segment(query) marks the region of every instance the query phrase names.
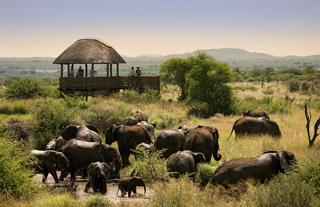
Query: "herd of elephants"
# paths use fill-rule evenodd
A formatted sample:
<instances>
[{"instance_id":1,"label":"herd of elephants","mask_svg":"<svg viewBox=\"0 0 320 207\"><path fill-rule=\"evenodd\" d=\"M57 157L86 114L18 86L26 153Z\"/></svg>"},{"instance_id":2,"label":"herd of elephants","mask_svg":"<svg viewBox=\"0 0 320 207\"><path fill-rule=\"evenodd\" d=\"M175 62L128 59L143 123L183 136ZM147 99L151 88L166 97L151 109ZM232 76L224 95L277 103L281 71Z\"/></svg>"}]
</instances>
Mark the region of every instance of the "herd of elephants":
<instances>
[{"instance_id":1,"label":"herd of elephants","mask_svg":"<svg viewBox=\"0 0 320 207\"><path fill-rule=\"evenodd\" d=\"M71 186L75 182L77 170L84 170L83 176L88 176L85 192L92 188L94 192L107 193L107 182L118 182L118 189L123 197L127 192L129 197L136 192L136 186L143 186L146 192L145 183L141 178L133 175L120 178L120 169L130 165L129 158L130 154L134 154L136 147L143 147L151 153L158 150L164 150L162 155L167 161L167 170L172 177L177 177L181 174L196 172L198 163L205 162L209 163L212 157L218 161L223 157L219 153L219 131L214 127L200 125L194 128L187 126L181 126L176 129L164 129L154 136L155 125L148 122L148 116L138 110L133 116L127 117L119 124L114 124L106 130L106 144L103 144L98 131L93 125L70 126L66 127L60 136L56 137L48 143L45 150L33 150L32 154L39 159L39 166L43 174L42 182L45 182L49 173L53 176L56 183L64 180L69 173L71 174ZM215 185L221 185L226 187L250 179L263 183L279 173L288 172L296 162L295 155L287 151L268 151L257 157L232 159L221 164L213 174L209 183ZM246 135L268 135L274 137L281 137L281 132L276 122L271 120L265 110L253 109L245 112L233 125L230 136L234 130L237 138ZM118 142L118 150L110 145L114 142ZM62 171L58 180L56 170Z\"/></svg>"}]
</instances>

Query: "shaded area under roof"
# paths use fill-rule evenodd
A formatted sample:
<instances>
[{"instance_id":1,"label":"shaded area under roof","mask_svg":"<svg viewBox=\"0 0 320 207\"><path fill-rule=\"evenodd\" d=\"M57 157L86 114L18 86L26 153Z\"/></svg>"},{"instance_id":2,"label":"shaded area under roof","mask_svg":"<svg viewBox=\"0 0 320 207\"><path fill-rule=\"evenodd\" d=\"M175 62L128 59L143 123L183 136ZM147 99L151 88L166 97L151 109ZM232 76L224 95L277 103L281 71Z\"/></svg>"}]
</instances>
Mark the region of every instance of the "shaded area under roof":
<instances>
[{"instance_id":1,"label":"shaded area under roof","mask_svg":"<svg viewBox=\"0 0 320 207\"><path fill-rule=\"evenodd\" d=\"M105 64L110 63L108 64L126 63L125 61L117 52L113 47L106 43L97 39L80 39L74 43L69 47L59 56L54 60L53 64Z\"/></svg>"}]
</instances>

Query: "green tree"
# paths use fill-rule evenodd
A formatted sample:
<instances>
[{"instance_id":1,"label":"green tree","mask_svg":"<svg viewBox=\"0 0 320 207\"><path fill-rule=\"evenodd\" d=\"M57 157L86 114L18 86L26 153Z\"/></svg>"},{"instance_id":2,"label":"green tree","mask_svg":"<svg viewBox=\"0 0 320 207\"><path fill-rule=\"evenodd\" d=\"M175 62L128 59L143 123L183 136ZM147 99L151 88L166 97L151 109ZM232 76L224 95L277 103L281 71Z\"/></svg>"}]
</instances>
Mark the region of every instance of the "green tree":
<instances>
[{"instance_id":1,"label":"green tree","mask_svg":"<svg viewBox=\"0 0 320 207\"><path fill-rule=\"evenodd\" d=\"M163 81L167 83L171 83L177 85L181 88L181 93L179 97L179 100L185 100L187 96L188 86L186 80L186 74L190 71L191 67L188 63L187 59L179 58L171 58L161 64L160 69L161 76Z\"/></svg>"},{"instance_id":2,"label":"green tree","mask_svg":"<svg viewBox=\"0 0 320 207\"><path fill-rule=\"evenodd\" d=\"M230 67L227 63L223 63L216 61L213 57L209 56L204 53L200 53L193 57L188 58L189 65L193 66L186 77L189 87L188 93L188 97L187 101L192 104L193 103L199 104L201 106L206 106L207 110L203 111L207 114L200 114L205 116L212 115L215 113L232 113L231 105L232 107L232 92L230 87L225 84L232 80L232 76Z\"/></svg>"}]
</instances>

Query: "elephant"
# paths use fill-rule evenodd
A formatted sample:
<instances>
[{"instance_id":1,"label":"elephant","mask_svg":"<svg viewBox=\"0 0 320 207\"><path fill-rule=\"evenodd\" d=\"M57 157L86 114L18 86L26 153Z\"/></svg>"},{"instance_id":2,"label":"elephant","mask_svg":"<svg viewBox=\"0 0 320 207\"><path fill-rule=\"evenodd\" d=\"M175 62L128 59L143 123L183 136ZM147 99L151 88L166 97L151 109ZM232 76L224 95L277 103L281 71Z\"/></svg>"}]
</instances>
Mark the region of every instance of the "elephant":
<instances>
[{"instance_id":1,"label":"elephant","mask_svg":"<svg viewBox=\"0 0 320 207\"><path fill-rule=\"evenodd\" d=\"M118 174L121 166L121 160L119 155L116 150L112 147L108 145L101 144L97 142L90 142L74 139L70 139L59 151L63 152L70 162L70 166L68 170L71 174L72 184L75 180L75 175L76 171L81 169L85 169L93 162L104 162L109 163L113 170L114 165L115 167L115 174ZM61 175L60 180L63 180L66 175L67 171L64 171Z\"/></svg>"},{"instance_id":2,"label":"elephant","mask_svg":"<svg viewBox=\"0 0 320 207\"><path fill-rule=\"evenodd\" d=\"M106 144L102 144L104 147L103 153L104 161L105 162L115 167L114 171L112 168L112 172L114 173L110 174L111 179L112 178L118 178L120 175L120 171L122 164L122 160L120 155L118 151L113 146Z\"/></svg>"},{"instance_id":3,"label":"elephant","mask_svg":"<svg viewBox=\"0 0 320 207\"><path fill-rule=\"evenodd\" d=\"M51 150L32 150L31 153L33 155L39 160L39 166L42 170L43 174L43 178L42 181L44 184L46 180L49 173L52 175L56 183L60 183L59 182L56 172L56 168L60 170L63 170L68 168L70 164L69 161L63 153Z\"/></svg>"},{"instance_id":4,"label":"elephant","mask_svg":"<svg viewBox=\"0 0 320 207\"><path fill-rule=\"evenodd\" d=\"M240 136L249 135L269 135L273 137L281 137L282 135L278 125L275 121L270 120L263 117L259 117L259 118L244 116L235 121L235 122L231 131L229 138L232 136L233 131L235 131L236 135L236 137Z\"/></svg>"},{"instance_id":5,"label":"elephant","mask_svg":"<svg viewBox=\"0 0 320 207\"><path fill-rule=\"evenodd\" d=\"M185 125L181 126L178 127L178 131L184 134L185 137L189 132L190 132L194 129L193 128L189 126Z\"/></svg>"},{"instance_id":6,"label":"elephant","mask_svg":"<svg viewBox=\"0 0 320 207\"><path fill-rule=\"evenodd\" d=\"M206 159L203 153L202 152L198 152L196 153L189 150L185 150L183 151L179 151L169 156L169 157L166 164L168 173L169 172L173 172L176 174L171 174L172 177L178 178L180 174L192 173L196 172L197 168L197 164L206 161Z\"/></svg>"},{"instance_id":7,"label":"elephant","mask_svg":"<svg viewBox=\"0 0 320 207\"><path fill-rule=\"evenodd\" d=\"M148 122L148 116L143 113L139 111L137 111L132 115L134 116L129 116L123 119L121 123L122 124L128 126L132 126L138 124L140 122L144 121Z\"/></svg>"},{"instance_id":8,"label":"elephant","mask_svg":"<svg viewBox=\"0 0 320 207\"><path fill-rule=\"evenodd\" d=\"M146 128L146 129L154 138L154 133L156 126L156 124L145 122L147 121L142 121L136 124Z\"/></svg>"},{"instance_id":9,"label":"elephant","mask_svg":"<svg viewBox=\"0 0 320 207\"><path fill-rule=\"evenodd\" d=\"M133 151L130 151L135 149L137 145L143 142L147 144L151 144L151 137L147 130L143 127L138 125L131 126L119 125L113 125L107 129L106 136L106 143L111 145L113 142L117 141L118 145L118 147L122 160L123 167L124 167L130 164L129 159L129 157L132 152Z\"/></svg>"},{"instance_id":10,"label":"elephant","mask_svg":"<svg viewBox=\"0 0 320 207\"><path fill-rule=\"evenodd\" d=\"M87 169L88 175L88 179L84 192L86 192L87 193L91 186L94 192L95 193L99 193L97 192L104 194L107 192L107 182L112 172L112 171L111 167L104 162L94 162L90 164Z\"/></svg>"},{"instance_id":11,"label":"elephant","mask_svg":"<svg viewBox=\"0 0 320 207\"><path fill-rule=\"evenodd\" d=\"M46 150L57 150L59 149L67 143L67 141L61 136L59 136L55 138L49 142L46 146Z\"/></svg>"},{"instance_id":12,"label":"elephant","mask_svg":"<svg viewBox=\"0 0 320 207\"><path fill-rule=\"evenodd\" d=\"M132 176L133 177L128 177L122 178L120 179L118 184L117 197L118 195L119 189L121 192L121 196L124 197L124 196L128 191L128 197L131 197L131 192L132 192L136 194L136 186L143 186L144 188L144 195L146 192L146 186L144 182L140 177Z\"/></svg>"},{"instance_id":13,"label":"elephant","mask_svg":"<svg viewBox=\"0 0 320 207\"><path fill-rule=\"evenodd\" d=\"M243 112L243 116L258 117L265 117L266 119L270 119L270 118L267 112L264 111L260 109L252 109L250 110L245 110L247 111Z\"/></svg>"},{"instance_id":14,"label":"elephant","mask_svg":"<svg viewBox=\"0 0 320 207\"><path fill-rule=\"evenodd\" d=\"M61 137L62 136L67 141L74 138L90 142L97 142L102 143L101 136L100 138L99 131L92 125L87 124L87 125L76 126L74 125L67 126L62 133Z\"/></svg>"},{"instance_id":15,"label":"elephant","mask_svg":"<svg viewBox=\"0 0 320 207\"><path fill-rule=\"evenodd\" d=\"M219 149L219 141L218 143L219 135L218 131L216 128L207 126L203 126L199 125L185 136L185 142L183 148L185 150L190 150L194 152L202 152L206 158L206 162L210 163L212 155L216 161L220 160L222 156L218 153Z\"/></svg>"},{"instance_id":16,"label":"elephant","mask_svg":"<svg viewBox=\"0 0 320 207\"><path fill-rule=\"evenodd\" d=\"M160 132L155 139L154 144L155 151L156 150L161 150L165 149L167 150L163 152L163 157L167 159L170 155L180 150L183 150L183 148L185 141L185 133L181 128L177 130L167 129L165 129L161 131Z\"/></svg>"},{"instance_id":17,"label":"elephant","mask_svg":"<svg viewBox=\"0 0 320 207\"><path fill-rule=\"evenodd\" d=\"M263 183L269 180L280 172L283 173L291 169L294 164L296 163L296 159L294 154L290 152L286 151L266 151L261 155L257 157L251 158L239 158L230 160L225 162L219 166L213 175L211 183L215 185L222 185L226 187L231 184L236 184L242 181L245 181L249 179L252 179L257 182Z\"/></svg>"}]
</instances>

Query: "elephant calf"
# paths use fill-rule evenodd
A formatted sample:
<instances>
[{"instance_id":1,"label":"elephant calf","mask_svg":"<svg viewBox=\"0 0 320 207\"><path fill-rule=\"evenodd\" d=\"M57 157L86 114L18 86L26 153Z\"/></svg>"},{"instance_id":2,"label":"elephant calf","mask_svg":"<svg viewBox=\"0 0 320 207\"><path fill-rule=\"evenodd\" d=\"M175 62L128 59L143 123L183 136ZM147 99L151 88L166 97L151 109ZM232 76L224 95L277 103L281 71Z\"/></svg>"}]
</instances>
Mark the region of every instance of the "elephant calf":
<instances>
[{"instance_id":1,"label":"elephant calf","mask_svg":"<svg viewBox=\"0 0 320 207\"><path fill-rule=\"evenodd\" d=\"M167 166L167 171L169 172L173 172L176 174L171 174L173 177L178 178L179 174L183 174L196 172L197 166L198 163L205 162L206 160L204 154L200 152L196 153L193 152L189 150L184 150L186 151L179 151L169 156L166 166Z\"/></svg>"},{"instance_id":2,"label":"elephant calf","mask_svg":"<svg viewBox=\"0 0 320 207\"><path fill-rule=\"evenodd\" d=\"M103 162L94 162L90 164L87 169L88 175L88 181L85 188L84 192L88 192L88 191L92 186L94 193L99 193L97 192L104 194L107 192L107 182L112 172L112 170L110 166Z\"/></svg>"},{"instance_id":3,"label":"elephant calf","mask_svg":"<svg viewBox=\"0 0 320 207\"><path fill-rule=\"evenodd\" d=\"M267 112L264 111L260 109L250 109L252 110L248 110L244 112L243 111L243 116L258 117L265 117L266 119L270 119L270 118Z\"/></svg>"},{"instance_id":4,"label":"elephant calf","mask_svg":"<svg viewBox=\"0 0 320 207\"><path fill-rule=\"evenodd\" d=\"M141 178L134 176L130 177L122 178L119 180L118 186L117 195L118 196L119 189L121 191L121 195L123 198L125 194L128 193L128 197L131 197L131 192L136 193L136 187L139 186L143 186L144 188L144 195L146 192L146 187L144 182Z\"/></svg>"},{"instance_id":5,"label":"elephant calf","mask_svg":"<svg viewBox=\"0 0 320 207\"><path fill-rule=\"evenodd\" d=\"M60 183L59 182L56 172L56 166L59 170L63 170L68 168L69 166L69 162L68 160L63 153L51 150L45 150L47 151L41 150L32 150L31 152L34 156L38 158L39 162L39 167L41 168L43 173L43 177L42 182L44 183L46 180L49 173L52 175L56 183Z\"/></svg>"},{"instance_id":6,"label":"elephant calf","mask_svg":"<svg viewBox=\"0 0 320 207\"><path fill-rule=\"evenodd\" d=\"M257 157L251 158L239 158L230 160L224 163L218 167L214 174L212 178L211 183L215 185L220 184L226 187L230 184L236 184L242 181L247 181L245 180L252 179L258 182L263 183L267 180L269 180L280 172L285 172L291 169L292 165L296 163L295 155L287 151L268 151Z\"/></svg>"}]
</instances>

